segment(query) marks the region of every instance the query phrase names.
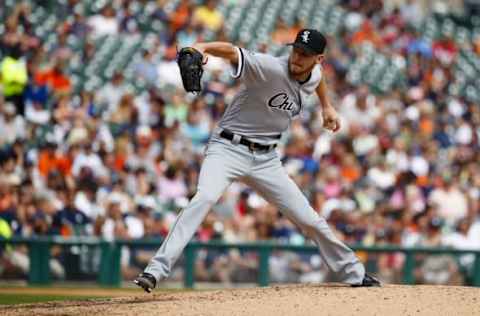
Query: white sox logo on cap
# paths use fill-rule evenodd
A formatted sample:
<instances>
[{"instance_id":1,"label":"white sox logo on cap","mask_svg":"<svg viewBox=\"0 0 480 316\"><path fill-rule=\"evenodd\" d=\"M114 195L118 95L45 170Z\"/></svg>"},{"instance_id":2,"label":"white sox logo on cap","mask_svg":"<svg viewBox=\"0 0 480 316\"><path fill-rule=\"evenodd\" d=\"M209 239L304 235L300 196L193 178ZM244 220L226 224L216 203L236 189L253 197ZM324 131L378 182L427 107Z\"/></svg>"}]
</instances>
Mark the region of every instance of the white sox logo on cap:
<instances>
[{"instance_id":1,"label":"white sox logo on cap","mask_svg":"<svg viewBox=\"0 0 480 316\"><path fill-rule=\"evenodd\" d=\"M309 37L310 31L306 30L305 30L302 35L302 38L303 42L308 43L309 39Z\"/></svg>"},{"instance_id":2,"label":"white sox logo on cap","mask_svg":"<svg viewBox=\"0 0 480 316\"><path fill-rule=\"evenodd\" d=\"M318 31L314 29L303 29L298 32L294 42L287 45L295 46L294 47L302 49L311 55L314 54L322 54L326 46L326 38Z\"/></svg>"}]
</instances>

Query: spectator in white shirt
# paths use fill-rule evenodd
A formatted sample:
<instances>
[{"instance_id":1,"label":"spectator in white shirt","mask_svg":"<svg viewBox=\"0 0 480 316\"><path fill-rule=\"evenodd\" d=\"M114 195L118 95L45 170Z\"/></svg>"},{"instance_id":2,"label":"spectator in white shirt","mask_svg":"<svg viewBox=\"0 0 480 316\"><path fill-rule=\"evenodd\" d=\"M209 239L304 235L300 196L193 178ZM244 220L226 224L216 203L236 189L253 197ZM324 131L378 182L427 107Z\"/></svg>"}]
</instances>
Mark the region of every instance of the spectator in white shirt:
<instances>
[{"instance_id":1,"label":"spectator in white shirt","mask_svg":"<svg viewBox=\"0 0 480 316\"><path fill-rule=\"evenodd\" d=\"M101 88L96 95L97 103L105 110L104 114L104 118L110 117L110 114L114 112L117 108L119 103L122 96L128 92L124 80L123 74L119 72L115 72L110 82Z\"/></svg>"},{"instance_id":2,"label":"spectator in white shirt","mask_svg":"<svg viewBox=\"0 0 480 316\"><path fill-rule=\"evenodd\" d=\"M88 180L81 183L79 190L76 194L74 198L74 207L83 212L88 217L94 222L99 216L103 216L105 212L103 208L97 203L96 194L97 188L97 184L93 181Z\"/></svg>"},{"instance_id":3,"label":"spectator in white shirt","mask_svg":"<svg viewBox=\"0 0 480 316\"><path fill-rule=\"evenodd\" d=\"M478 239L471 235L472 227L471 222L466 218L462 218L458 223L455 231L443 237L441 242L443 246L451 247L455 249L466 250L480 250ZM472 268L475 258L474 254L469 254L465 255L462 255L459 260L461 266L468 270Z\"/></svg>"},{"instance_id":4,"label":"spectator in white shirt","mask_svg":"<svg viewBox=\"0 0 480 316\"><path fill-rule=\"evenodd\" d=\"M156 63L153 60L153 53L148 50L144 50L142 54L142 60L135 64L134 67L135 75L139 78L143 79L148 85L153 86L157 83L158 79L158 75L156 67Z\"/></svg>"},{"instance_id":5,"label":"spectator in white shirt","mask_svg":"<svg viewBox=\"0 0 480 316\"><path fill-rule=\"evenodd\" d=\"M79 176L81 169L85 167L89 168L94 175L99 176L104 175L107 173L104 166L102 161L98 155L92 149L91 144L84 144L84 150L78 154L74 161L73 160L72 172L75 177Z\"/></svg>"},{"instance_id":6,"label":"spectator in white shirt","mask_svg":"<svg viewBox=\"0 0 480 316\"><path fill-rule=\"evenodd\" d=\"M444 176L441 178L437 179L439 186L432 191L429 197L429 201L438 207L438 215L446 221L446 223L452 226L467 215L468 208L468 204L466 196L458 187L454 180L448 176Z\"/></svg>"},{"instance_id":7,"label":"spectator in white shirt","mask_svg":"<svg viewBox=\"0 0 480 316\"><path fill-rule=\"evenodd\" d=\"M119 29L119 24L117 20L115 15L115 11L111 5L106 5L100 12L100 14L93 15L88 21L88 25L92 28L93 36L98 37L105 35L114 35L118 33Z\"/></svg>"},{"instance_id":8,"label":"spectator in white shirt","mask_svg":"<svg viewBox=\"0 0 480 316\"><path fill-rule=\"evenodd\" d=\"M176 61L176 56L172 53L168 53L170 54L165 55L163 60L160 61L157 68L159 84L163 85L172 85L178 88L183 89L182 79L178 65Z\"/></svg>"},{"instance_id":9,"label":"spectator in white shirt","mask_svg":"<svg viewBox=\"0 0 480 316\"><path fill-rule=\"evenodd\" d=\"M7 143L11 144L18 139L24 139L26 135L25 121L22 116L16 114L16 109L13 104L8 102L3 105L2 114L0 114L0 145Z\"/></svg>"},{"instance_id":10,"label":"spectator in white shirt","mask_svg":"<svg viewBox=\"0 0 480 316\"><path fill-rule=\"evenodd\" d=\"M374 186L383 190L386 190L390 188L395 184L396 176L391 167L387 165L385 161L381 160L377 165L369 169L367 173L367 176Z\"/></svg>"},{"instance_id":11,"label":"spectator in white shirt","mask_svg":"<svg viewBox=\"0 0 480 316\"><path fill-rule=\"evenodd\" d=\"M360 86L357 91L349 94L344 97L341 103L342 115L346 120L347 126L357 125L369 129L373 127L377 118L381 115L381 111L377 106L375 96L369 93L369 88L366 86Z\"/></svg>"}]
</instances>

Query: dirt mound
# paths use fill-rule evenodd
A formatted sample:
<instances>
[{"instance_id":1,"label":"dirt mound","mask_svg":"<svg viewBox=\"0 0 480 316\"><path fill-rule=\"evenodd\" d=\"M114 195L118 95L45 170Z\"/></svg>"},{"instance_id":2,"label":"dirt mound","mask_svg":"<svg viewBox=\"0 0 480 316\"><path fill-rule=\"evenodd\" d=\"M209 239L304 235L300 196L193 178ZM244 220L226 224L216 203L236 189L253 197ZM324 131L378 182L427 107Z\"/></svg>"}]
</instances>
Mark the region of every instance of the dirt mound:
<instances>
[{"instance_id":1,"label":"dirt mound","mask_svg":"<svg viewBox=\"0 0 480 316\"><path fill-rule=\"evenodd\" d=\"M159 315L228 315L272 315L276 316L287 315L389 315L480 315L480 288L445 286L410 286L390 285L379 288L352 288L341 285L290 285L264 288L190 292L149 294L141 294L134 296L78 301L54 302L0 307L0 315Z\"/></svg>"}]
</instances>

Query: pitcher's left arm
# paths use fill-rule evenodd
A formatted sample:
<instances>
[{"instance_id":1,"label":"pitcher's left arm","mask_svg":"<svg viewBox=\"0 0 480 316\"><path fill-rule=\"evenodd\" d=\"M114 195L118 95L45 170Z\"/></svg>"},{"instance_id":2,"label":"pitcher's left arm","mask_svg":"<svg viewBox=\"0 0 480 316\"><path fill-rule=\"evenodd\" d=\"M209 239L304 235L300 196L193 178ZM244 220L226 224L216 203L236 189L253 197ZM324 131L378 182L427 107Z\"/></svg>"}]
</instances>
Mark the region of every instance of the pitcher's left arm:
<instances>
[{"instance_id":1,"label":"pitcher's left arm","mask_svg":"<svg viewBox=\"0 0 480 316\"><path fill-rule=\"evenodd\" d=\"M326 78L324 74L321 80L315 91L320 101L320 104L322 108L323 127L334 132L338 131L340 128L340 120L337 113L336 109L332 106L329 99L327 95L327 91Z\"/></svg>"}]
</instances>

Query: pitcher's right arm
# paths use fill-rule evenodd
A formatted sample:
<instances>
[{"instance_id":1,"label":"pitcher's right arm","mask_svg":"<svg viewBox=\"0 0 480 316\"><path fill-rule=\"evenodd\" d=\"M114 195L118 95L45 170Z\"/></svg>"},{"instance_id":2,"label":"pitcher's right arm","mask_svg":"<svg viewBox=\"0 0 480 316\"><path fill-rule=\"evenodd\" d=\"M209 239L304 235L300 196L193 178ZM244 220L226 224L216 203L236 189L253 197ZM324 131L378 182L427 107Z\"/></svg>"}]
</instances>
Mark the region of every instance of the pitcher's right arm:
<instances>
[{"instance_id":1,"label":"pitcher's right arm","mask_svg":"<svg viewBox=\"0 0 480 316\"><path fill-rule=\"evenodd\" d=\"M204 42L198 43L192 46L203 54L209 54L213 56L219 57L229 61L232 65L237 66L238 61L239 57L239 51L237 47L232 44L228 42ZM205 58L203 62L206 62Z\"/></svg>"}]
</instances>

